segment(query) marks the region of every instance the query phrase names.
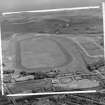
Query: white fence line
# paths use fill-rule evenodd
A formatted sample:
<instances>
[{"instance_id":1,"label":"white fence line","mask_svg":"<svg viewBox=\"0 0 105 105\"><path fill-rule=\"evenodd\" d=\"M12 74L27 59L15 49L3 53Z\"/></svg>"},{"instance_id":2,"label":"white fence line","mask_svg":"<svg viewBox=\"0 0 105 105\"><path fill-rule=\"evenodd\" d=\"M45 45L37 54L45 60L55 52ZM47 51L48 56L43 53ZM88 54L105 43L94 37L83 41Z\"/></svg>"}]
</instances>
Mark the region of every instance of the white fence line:
<instances>
[{"instance_id":1,"label":"white fence line","mask_svg":"<svg viewBox=\"0 0 105 105\"><path fill-rule=\"evenodd\" d=\"M65 8L53 9L39 10L26 11L22 11L12 12L6 12L2 13L3 16L12 14L25 13L41 13L45 12L43 13L48 12L54 12L67 11L74 10L78 10L91 9L97 9L101 7L99 6L90 6L86 7L79 7L69 8Z\"/></svg>"},{"instance_id":2,"label":"white fence line","mask_svg":"<svg viewBox=\"0 0 105 105\"><path fill-rule=\"evenodd\" d=\"M37 93L29 93L23 94L25 93L21 94L10 94L6 96L29 96L42 95L54 95L67 94L71 94L84 93L96 93L98 91L94 90L88 90L86 91L72 91L58 92L51 92Z\"/></svg>"},{"instance_id":3,"label":"white fence line","mask_svg":"<svg viewBox=\"0 0 105 105\"><path fill-rule=\"evenodd\" d=\"M104 58L105 56L105 2L102 2L102 7L103 19L103 34L104 36L103 35L104 39Z\"/></svg>"},{"instance_id":4,"label":"white fence line","mask_svg":"<svg viewBox=\"0 0 105 105\"><path fill-rule=\"evenodd\" d=\"M0 26L0 72L1 76L0 74L1 78L1 88L0 86L1 90L3 96L4 94L4 89L3 84L4 86L3 79L3 72L2 59L2 47L1 34L1 23Z\"/></svg>"}]
</instances>

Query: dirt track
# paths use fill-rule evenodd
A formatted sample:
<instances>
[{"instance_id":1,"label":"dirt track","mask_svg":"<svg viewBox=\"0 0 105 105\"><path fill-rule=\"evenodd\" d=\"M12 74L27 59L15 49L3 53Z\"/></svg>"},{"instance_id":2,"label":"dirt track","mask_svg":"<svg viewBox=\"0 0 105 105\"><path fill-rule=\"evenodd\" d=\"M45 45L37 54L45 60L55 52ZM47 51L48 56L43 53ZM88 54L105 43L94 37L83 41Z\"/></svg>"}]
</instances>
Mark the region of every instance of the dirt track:
<instances>
[{"instance_id":1,"label":"dirt track","mask_svg":"<svg viewBox=\"0 0 105 105\"><path fill-rule=\"evenodd\" d=\"M60 68L64 66L68 65L72 62L74 61L72 60L77 58L74 58L74 53L76 56L76 47L75 49L76 44L71 40L66 38L62 38L58 37L59 38L55 37L50 38L52 37L47 37L48 39L53 41L58 45L62 52L62 54L63 54L65 55L61 55L65 57L65 60L61 62L64 62L62 63L53 67L57 68L61 67ZM16 52L18 52L16 56L17 56L16 59L16 67L23 70L29 70L21 64L21 54L20 56L21 51L19 45L19 43L17 43L16 49L17 47ZM51 69L51 65L50 67L43 67L37 68L39 67L35 68L30 69L32 68L28 69L31 71L38 71L42 70L40 71L47 70L45 71L49 70L48 71ZM74 62L76 63L75 60Z\"/></svg>"}]
</instances>

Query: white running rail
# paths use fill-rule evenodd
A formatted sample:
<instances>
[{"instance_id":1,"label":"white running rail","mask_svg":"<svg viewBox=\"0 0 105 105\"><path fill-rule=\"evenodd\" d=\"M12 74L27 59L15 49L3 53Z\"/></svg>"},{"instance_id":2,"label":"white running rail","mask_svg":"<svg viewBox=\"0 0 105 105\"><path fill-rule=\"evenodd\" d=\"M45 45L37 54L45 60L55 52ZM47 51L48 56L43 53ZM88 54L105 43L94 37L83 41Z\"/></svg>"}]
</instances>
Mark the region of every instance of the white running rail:
<instances>
[{"instance_id":1,"label":"white running rail","mask_svg":"<svg viewBox=\"0 0 105 105\"><path fill-rule=\"evenodd\" d=\"M25 13L41 13L50 12L54 12L67 11L74 10L78 10L91 9L97 9L101 7L99 6L90 6L86 7L79 7L69 8L65 8L53 9L39 10L26 11L22 11L12 12L3 12L2 14L3 16L12 14Z\"/></svg>"}]
</instances>

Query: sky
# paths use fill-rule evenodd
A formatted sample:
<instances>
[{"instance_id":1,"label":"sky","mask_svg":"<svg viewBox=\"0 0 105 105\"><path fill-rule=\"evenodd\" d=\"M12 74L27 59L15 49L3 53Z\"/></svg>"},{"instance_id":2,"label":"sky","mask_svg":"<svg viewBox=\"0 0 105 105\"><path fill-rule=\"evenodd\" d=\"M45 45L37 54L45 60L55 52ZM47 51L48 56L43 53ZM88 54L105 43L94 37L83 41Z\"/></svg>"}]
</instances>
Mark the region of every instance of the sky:
<instances>
[{"instance_id":1,"label":"sky","mask_svg":"<svg viewBox=\"0 0 105 105\"><path fill-rule=\"evenodd\" d=\"M62 8L76 7L85 6L93 6L100 5L102 1L105 1L103 0L0 0L0 12L16 11L32 10L47 9Z\"/></svg>"}]
</instances>

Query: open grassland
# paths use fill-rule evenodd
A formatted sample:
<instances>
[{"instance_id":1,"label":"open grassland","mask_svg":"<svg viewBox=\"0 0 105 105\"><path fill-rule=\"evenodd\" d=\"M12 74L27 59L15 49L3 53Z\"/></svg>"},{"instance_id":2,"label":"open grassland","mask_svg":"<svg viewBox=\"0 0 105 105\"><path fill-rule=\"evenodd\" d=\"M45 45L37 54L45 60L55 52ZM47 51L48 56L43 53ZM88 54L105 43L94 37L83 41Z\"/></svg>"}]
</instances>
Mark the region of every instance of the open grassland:
<instances>
[{"instance_id":1,"label":"open grassland","mask_svg":"<svg viewBox=\"0 0 105 105\"><path fill-rule=\"evenodd\" d=\"M23 14L15 14L3 17L4 22L3 20L1 27L2 29L2 39L7 39L15 33L25 33L23 34L30 33L37 33L54 34L59 35L64 34L68 34L70 37L72 33L73 36L102 36L103 34L103 26L102 13L101 9L95 9L93 10L85 10L75 11L63 12L45 13L39 13L33 14L35 13Z\"/></svg>"},{"instance_id":2,"label":"open grassland","mask_svg":"<svg viewBox=\"0 0 105 105\"><path fill-rule=\"evenodd\" d=\"M80 53L80 49L78 45L72 40L72 38L56 36L35 36L35 34L32 35L35 37L31 37L26 39L26 36L22 37L22 39L17 37L13 43L12 39L9 46L9 49L5 50L6 53L3 54L5 54L4 59L5 57L4 62L6 59L7 64L9 63L7 62L13 61L15 66L14 66L17 70L22 71L32 72L35 71L40 71L44 72L49 71L52 69L57 68L61 70L63 72L69 72L79 70L87 71L85 67L84 61L82 59ZM43 54L47 54L46 56L42 56ZM31 34L27 34L28 37ZM38 39L37 41L37 38L41 38L40 40ZM84 55L85 57L85 53L83 51ZM12 46L12 45L16 45L17 46ZM48 57L47 59L46 61L46 57ZM18 41L16 41L17 38ZM41 43L38 42L42 41L41 42ZM37 56L37 57L34 56L38 55ZM19 45L20 42L20 47ZM12 59L7 59L10 58ZM18 43L15 43L16 42Z\"/></svg>"},{"instance_id":3,"label":"open grassland","mask_svg":"<svg viewBox=\"0 0 105 105\"><path fill-rule=\"evenodd\" d=\"M104 50L103 47L95 41L94 38L91 38L91 37L77 37L77 38L74 38L75 41L80 46L80 48L82 48L84 52L85 51L86 54L87 54L87 56L90 56L90 57L98 57L99 56L99 57L103 57L104 56ZM86 50L86 51L85 50Z\"/></svg>"}]
</instances>

